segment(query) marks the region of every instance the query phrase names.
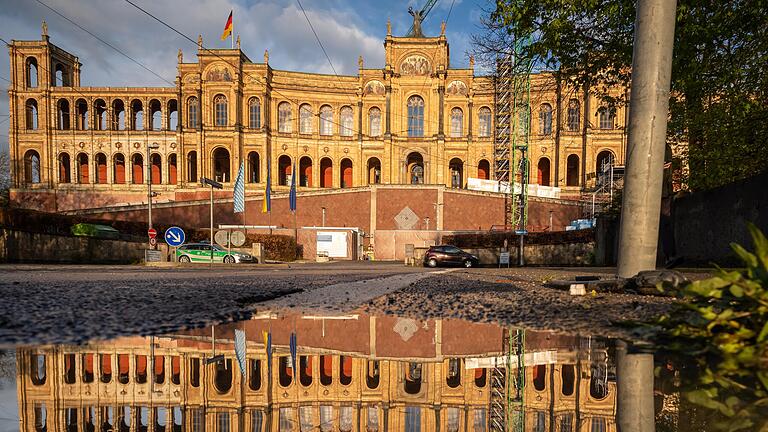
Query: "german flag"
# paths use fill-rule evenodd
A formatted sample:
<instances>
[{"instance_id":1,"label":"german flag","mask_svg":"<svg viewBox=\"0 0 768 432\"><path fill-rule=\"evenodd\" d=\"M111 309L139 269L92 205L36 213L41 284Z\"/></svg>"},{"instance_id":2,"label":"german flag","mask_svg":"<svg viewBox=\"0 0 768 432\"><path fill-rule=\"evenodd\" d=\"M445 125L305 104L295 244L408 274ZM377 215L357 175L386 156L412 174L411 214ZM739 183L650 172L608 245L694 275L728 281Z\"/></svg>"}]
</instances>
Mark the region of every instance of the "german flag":
<instances>
[{"instance_id":1,"label":"german flag","mask_svg":"<svg viewBox=\"0 0 768 432\"><path fill-rule=\"evenodd\" d=\"M223 32L221 38L222 42L223 41L232 34L233 22L233 14L231 10Z\"/></svg>"}]
</instances>

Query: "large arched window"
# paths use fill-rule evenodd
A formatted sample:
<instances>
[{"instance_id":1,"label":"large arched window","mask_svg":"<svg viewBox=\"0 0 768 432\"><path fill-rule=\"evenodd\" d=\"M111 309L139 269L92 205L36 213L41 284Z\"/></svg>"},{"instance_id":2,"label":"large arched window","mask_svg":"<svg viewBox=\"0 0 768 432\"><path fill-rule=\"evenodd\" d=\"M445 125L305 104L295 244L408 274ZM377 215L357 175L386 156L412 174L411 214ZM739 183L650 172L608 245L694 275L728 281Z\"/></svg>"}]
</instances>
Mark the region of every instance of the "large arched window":
<instances>
[{"instance_id":1,"label":"large arched window","mask_svg":"<svg viewBox=\"0 0 768 432\"><path fill-rule=\"evenodd\" d=\"M253 97L249 101L248 105L249 109L249 127L253 129L257 129L261 127L260 99Z\"/></svg>"},{"instance_id":2,"label":"large arched window","mask_svg":"<svg viewBox=\"0 0 768 432\"><path fill-rule=\"evenodd\" d=\"M187 101L187 113L188 117L187 122L187 126L190 128L197 129L199 124L199 102L197 97L190 97Z\"/></svg>"},{"instance_id":3,"label":"large arched window","mask_svg":"<svg viewBox=\"0 0 768 432\"><path fill-rule=\"evenodd\" d=\"M603 106L598 109L599 125L599 129L612 129L616 126L614 124L615 118L615 113L616 111L614 107L607 106Z\"/></svg>"},{"instance_id":4,"label":"large arched window","mask_svg":"<svg viewBox=\"0 0 768 432\"><path fill-rule=\"evenodd\" d=\"M28 150L24 156L24 172L25 182L29 184L33 184L40 183L41 179L40 162L40 157L38 152L34 150Z\"/></svg>"},{"instance_id":5,"label":"large arched window","mask_svg":"<svg viewBox=\"0 0 768 432\"><path fill-rule=\"evenodd\" d=\"M227 99L225 95L220 94L214 97L214 122L215 126L220 127L227 126Z\"/></svg>"},{"instance_id":6,"label":"large arched window","mask_svg":"<svg viewBox=\"0 0 768 432\"><path fill-rule=\"evenodd\" d=\"M126 173L125 158L123 154L117 153L113 158L113 183L118 184L124 184L126 179L125 177Z\"/></svg>"},{"instance_id":7,"label":"large arched window","mask_svg":"<svg viewBox=\"0 0 768 432\"><path fill-rule=\"evenodd\" d=\"M481 107L478 112L479 128L479 137L491 137L491 127L492 121L491 116L491 112L490 108L486 107Z\"/></svg>"},{"instance_id":8,"label":"large arched window","mask_svg":"<svg viewBox=\"0 0 768 432\"><path fill-rule=\"evenodd\" d=\"M57 103L57 128L60 130L70 130L70 102L66 99L60 99Z\"/></svg>"},{"instance_id":9,"label":"large arched window","mask_svg":"<svg viewBox=\"0 0 768 432\"><path fill-rule=\"evenodd\" d=\"M414 95L409 98L407 102L408 122L408 137L422 137L424 134L424 100L419 96Z\"/></svg>"},{"instance_id":10,"label":"large arched window","mask_svg":"<svg viewBox=\"0 0 768 432\"><path fill-rule=\"evenodd\" d=\"M456 107L451 110L450 119L450 137L461 137L463 134L463 112L460 108Z\"/></svg>"},{"instance_id":11,"label":"large arched window","mask_svg":"<svg viewBox=\"0 0 768 432\"><path fill-rule=\"evenodd\" d=\"M452 158L449 163L449 168L452 188L463 188L463 163L461 159L457 158Z\"/></svg>"},{"instance_id":12,"label":"large arched window","mask_svg":"<svg viewBox=\"0 0 768 432\"><path fill-rule=\"evenodd\" d=\"M220 147L213 152L213 164L214 180L225 183L231 181L230 172L230 157L229 152L226 148Z\"/></svg>"},{"instance_id":13,"label":"large arched window","mask_svg":"<svg viewBox=\"0 0 768 432\"><path fill-rule=\"evenodd\" d=\"M369 118L369 135L372 137L377 137L381 135L381 110L377 107L371 107L368 114Z\"/></svg>"},{"instance_id":14,"label":"large arched window","mask_svg":"<svg viewBox=\"0 0 768 432\"><path fill-rule=\"evenodd\" d=\"M27 87L38 87L38 66L37 61L35 57L28 57L26 61L26 83Z\"/></svg>"},{"instance_id":15,"label":"large arched window","mask_svg":"<svg viewBox=\"0 0 768 432\"><path fill-rule=\"evenodd\" d=\"M575 132L579 130L580 126L580 102L576 99L570 99L568 106L567 117L567 125L568 131Z\"/></svg>"},{"instance_id":16,"label":"large arched window","mask_svg":"<svg viewBox=\"0 0 768 432\"><path fill-rule=\"evenodd\" d=\"M112 103L112 130L124 130L126 125L125 120L125 107L124 102L120 99L115 99Z\"/></svg>"},{"instance_id":17,"label":"large arched window","mask_svg":"<svg viewBox=\"0 0 768 432\"><path fill-rule=\"evenodd\" d=\"M58 158L59 166L59 183L71 183L71 168L70 155L67 153L61 153Z\"/></svg>"},{"instance_id":18,"label":"large arched window","mask_svg":"<svg viewBox=\"0 0 768 432\"><path fill-rule=\"evenodd\" d=\"M537 167L537 184L544 186L550 186L550 161L547 157L542 157L539 161Z\"/></svg>"},{"instance_id":19,"label":"large arched window","mask_svg":"<svg viewBox=\"0 0 768 432\"><path fill-rule=\"evenodd\" d=\"M579 186L579 156L572 154L567 157L566 176L566 186Z\"/></svg>"},{"instance_id":20,"label":"large arched window","mask_svg":"<svg viewBox=\"0 0 768 432\"><path fill-rule=\"evenodd\" d=\"M68 69L63 65L61 63L57 63L55 67L54 86L62 86L66 87L70 86L70 78Z\"/></svg>"},{"instance_id":21,"label":"large arched window","mask_svg":"<svg viewBox=\"0 0 768 432\"><path fill-rule=\"evenodd\" d=\"M76 114L76 130L89 130L88 113L88 105L85 99L78 99L75 104Z\"/></svg>"},{"instance_id":22,"label":"large arched window","mask_svg":"<svg viewBox=\"0 0 768 432\"><path fill-rule=\"evenodd\" d=\"M260 180L260 165L259 154L256 152L250 152L248 155L248 161L247 182L252 183L258 183Z\"/></svg>"},{"instance_id":23,"label":"large arched window","mask_svg":"<svg viewBox=\"0 0 768 432\"><path fill-rule=\"evenodd\" d=\"M179 122L178 113L178 103L176 99L172 99L167 102L167 129L172 131L178 129Z\"/></svg>"},{"instance_id":24,"label":"large arched window","mask_svg":"<svg viewBox=\"0 0 768 432\"><path fill-rule=\"evenodd\" d=\"M310 104L302 104L299 109L300 118L299 131L302 134L312 134L312 110Z\"/></svg>"},{"instance_id":25,"label":"large arched window","mask_svg":"<svg viewBox=\"0 0 768 432\"><path fill-rule=\"evenodd\" d=\"M340 136L353 136L353 112L352 108L348 106L343 106L340 111Z\"/></svg>"},{"instance_id":26,"label":"large arched window","mask_svg":"<svg viewBox=\"0 0 768 432\"><path fill-rule=\"evenodd\" d=\"M141 101L135 98L131 103L131 117L130 126L131 130L144 130L144 120L143 105Z\"/></svg>"},{"instance_id":27,"label":"large arched window","mask_svg":"<svg viewBox=\"0 0 768 432\"><path fill-rule=\"evenodd\" d=\"M331 107L327 105L325 105L320 108L320 135L329 136L333 134L333 111Z\"/></svg>"},{"instance_id":28,"label":"large arched window","mask_svg":"<svg viewBox=\"0 0 768 432\"><path fill-rule=\"evenodd\" d=\"M102 99L96 99L93 104L94 112L94 130L106 130L108 125L107 118L107 107L106 102Z\"/></svg>"},{"instance_id":29,"label":"large arched window","mask_svg":"<svg viewBox=\"0 0 768 432\"><path fill-rule=\"evenodd\" d=\"M278 106L278 131L282 133L292 133L292 116L290 103L286 102L281 102Z\"/></svg>"},{"instance_id":30,"label":"large arched window","mask_svg":"<svg viewBox=\"0 0 768 432\"><path fill-rule=\"evenodd\" d=\"M552 105L545 103L541 105L539 115L539 131L541 135L552 135Z\"/></svg>"},{"instance_id":31,"label":"large arched window","mask_svg":"<svg viewBox=\"0 0 768 432\"><path fill-rule=\"evenodd\" d=\"M37 130L38 126L38 106L36 100L31 98L26 101L25 105L26 117L26 129L31 130Z\"/></svg>"}]
</instances>

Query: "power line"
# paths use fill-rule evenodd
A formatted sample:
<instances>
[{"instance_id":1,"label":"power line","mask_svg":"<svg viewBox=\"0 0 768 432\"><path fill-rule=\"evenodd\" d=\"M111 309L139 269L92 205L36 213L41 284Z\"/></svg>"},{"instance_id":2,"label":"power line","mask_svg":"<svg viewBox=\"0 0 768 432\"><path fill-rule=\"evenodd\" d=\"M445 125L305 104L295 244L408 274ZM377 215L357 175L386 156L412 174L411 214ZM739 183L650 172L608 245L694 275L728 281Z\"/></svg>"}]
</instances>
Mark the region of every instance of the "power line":
<instances>
[{"instance_id":1,"label":"power line","mask_svg":"<svg viewBox=\"0 0 768 432\"><path fill-rule=\"evenodd\" d=\"M114 50L152 74L168 84L175 86L175 84L169 81L152 70L140 62L116 47L112 44L93 33L79 24L63 14L51 6L40 0L36 0L38 3L47 8L62 18L101 42Z\"/></svg>"}]
</instances>

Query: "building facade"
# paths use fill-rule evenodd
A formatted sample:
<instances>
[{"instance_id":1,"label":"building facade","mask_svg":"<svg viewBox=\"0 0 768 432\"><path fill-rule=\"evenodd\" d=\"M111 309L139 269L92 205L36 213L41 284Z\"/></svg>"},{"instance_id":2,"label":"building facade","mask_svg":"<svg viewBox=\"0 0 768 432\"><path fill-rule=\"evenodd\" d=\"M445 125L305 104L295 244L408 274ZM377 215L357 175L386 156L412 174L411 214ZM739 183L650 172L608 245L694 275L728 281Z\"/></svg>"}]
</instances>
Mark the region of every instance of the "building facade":
<instances>
[{"instance_id":1,"label":"building facade","mask_svg":"<svg viewBox=\"0 0 768 432\"><path fill-rule=\"evenodd\" d=\"M222 182L230 191L242 165L248 195L260 194L269 175L273 189L288 188L295 174L299 189L347 188L372 184L439 184L464 189L469 178L494 179L494 78L475 75L473 60L466 69L452 68L445 26L439 37L394 37L388 24L384 42L385 67L367 69L361 57L357 75L339 76L272 69L266 51L262 62L253 62L237 45L237 49L205 49L200 37L195 62L185 61L180 50L174 85L150 88L82 87L79 58L51 43L44 24L41 41L12 41L9 47L11 69L9 138L12 161L12 201L22 206L61 210L146 202L148 181L163 200L180 201L203 197L202 176ZM594 183L594 174L607 160L624 163L626 108L603 107L597 98L558 85L552 73L532 75L529 155L531 184L561 187L564 195L576 196Z\"/></svg>"}]
</instances>

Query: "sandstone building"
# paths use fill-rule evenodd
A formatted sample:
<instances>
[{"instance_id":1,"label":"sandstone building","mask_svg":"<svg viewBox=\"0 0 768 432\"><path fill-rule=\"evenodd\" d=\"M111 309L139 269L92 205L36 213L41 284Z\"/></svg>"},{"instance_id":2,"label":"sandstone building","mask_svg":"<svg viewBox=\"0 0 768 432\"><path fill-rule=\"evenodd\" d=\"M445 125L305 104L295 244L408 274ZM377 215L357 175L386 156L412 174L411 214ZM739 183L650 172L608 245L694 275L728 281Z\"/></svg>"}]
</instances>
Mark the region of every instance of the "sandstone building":
<instances>
[{"instance_id":1,"label":"sandstone building","mask_svg":"<svg viewBox=\"0 0 768 432\"><path fill-rule=\"evenodd\" d=\"M377 184L430 184L465 189L469 178L494 179L494 78L475 75L473 60L465 69L451 67L449 45L444 29L438 37L393 37L389 24L384 42L384 68L367 68L360 57L357 75L339 76L272 69L267 52L256 62L239 49L205 49L200 37L196 60L189 62L179 53L176 81L167 87L82 87L82 66L77 56L51 43L44 24L40 41L14 41L8 46L11 66L9 143L12 160L12 199L16 205L56 211L146 203L148 179L162 201L194 200L205 196L199 182L201 177L215 178L226 186L222 196L230 195L240 164L244 165L247 195L261 195L268 172L275 190L287 189L295 169L300 192L322 188L348 188ZM595 171L607 161L624 164L626 109L604 107L597 98L557 85L551 73L539 73L532 77L530 128L530 183L562 188L562 196L576 197L594 184Z\"/></svg>"}]
</instances>

